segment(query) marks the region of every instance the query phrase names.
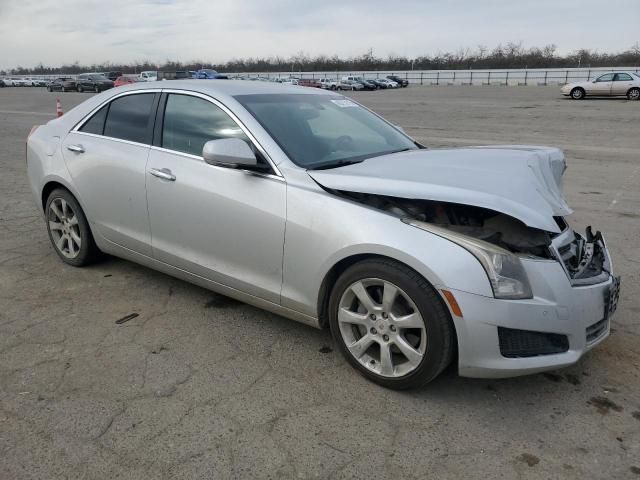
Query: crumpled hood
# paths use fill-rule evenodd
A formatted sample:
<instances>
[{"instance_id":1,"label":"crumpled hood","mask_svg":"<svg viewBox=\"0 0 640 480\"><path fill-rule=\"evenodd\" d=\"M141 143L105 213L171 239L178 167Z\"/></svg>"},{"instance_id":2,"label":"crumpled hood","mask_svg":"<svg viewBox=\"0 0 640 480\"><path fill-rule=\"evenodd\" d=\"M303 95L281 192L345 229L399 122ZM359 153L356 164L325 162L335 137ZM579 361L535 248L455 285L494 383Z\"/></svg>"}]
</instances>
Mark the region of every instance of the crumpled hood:
<instances>
[{"instance_id":1,"label":"crumpled hood","mask_svg":"<svg viewBox=\"0 0 640 480\"><path fill-rule=\"evenodd\" d=\"M552 216L564 216L572 213L564 198L562 191L562 178L566 165L563 153L557 148L511 145L434 150L417 150L371 158L361 163L327 170L308 171L309 175L318 183L328 189L382 195L401 198L435 200L482 207L503 213L518 219L528 226L556 233L561 231Z\"/></svg>"}]
</instances>

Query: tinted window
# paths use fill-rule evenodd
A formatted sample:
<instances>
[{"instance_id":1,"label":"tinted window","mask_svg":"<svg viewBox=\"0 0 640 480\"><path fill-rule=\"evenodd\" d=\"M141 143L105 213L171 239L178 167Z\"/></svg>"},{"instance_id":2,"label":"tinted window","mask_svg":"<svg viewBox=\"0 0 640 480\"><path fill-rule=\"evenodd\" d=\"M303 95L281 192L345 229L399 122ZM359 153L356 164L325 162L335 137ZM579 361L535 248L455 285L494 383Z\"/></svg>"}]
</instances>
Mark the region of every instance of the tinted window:
<instances>
[{"instance_id":1,"label":"tinted window","mask_svg":"<svg viewBox=\"0 0 640 480\"><path fill-rule=\"evenodd\" d=\"M111 102L104 129L104 135L125 140L141 143L151 143L151 131L149 127L151 116L151 111L155 94L151 93L128 95L119 98Z\"/></svg>"},{"instance_id":2,"label":"tinted window","mask_svg":"<svg viewBox=\"0 0 640 480\"><path fill-rule=\"evenodd\" d=\"M595 81L600 82L608 82L613 80L614 73L610 73L601 76Z\"/></svg>"},{"instance_id":3,"label":"tinted window","mask_svg":"<svg viewBox=\"0 0 640 480\"><path fill-rule=\"evenodd\" d=\"M632 81L632 77L629 75L625 73L617 73L616 76L615 81Z\"/></svg>"},{"instance_id":4,"label":"tinted window","mask_svg":"<svg viewBox=\"0 0 640 480\"><path fill-rule=\"evenodd\" d=\"M106 105L93 115L79 130L83 132L101 135L103 134L105 120L107 113L108 109L108 105Z\"/></svg>"},{"instance_id":5,"label":"tinted window","mask_svg":"<svg viewBox=\"0 0 640 480\"><path fill-rule=\"evenodd\" d=\"M201 156L204 144L210 140L226 138L241 138L248 141L248 139L238 125L220 108L210 102L203 99L191 96L176 94L170 94L167 99L163 124L162 147L199 156Z\"/></svg>"}]
</instances>

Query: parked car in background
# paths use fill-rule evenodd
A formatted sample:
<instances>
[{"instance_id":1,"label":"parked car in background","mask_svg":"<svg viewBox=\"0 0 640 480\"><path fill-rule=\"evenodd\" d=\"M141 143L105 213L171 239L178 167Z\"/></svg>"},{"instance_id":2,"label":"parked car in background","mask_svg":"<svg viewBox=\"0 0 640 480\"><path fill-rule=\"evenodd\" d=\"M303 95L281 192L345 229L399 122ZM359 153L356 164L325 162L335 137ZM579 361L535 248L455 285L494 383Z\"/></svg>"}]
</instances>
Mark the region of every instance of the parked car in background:
<instances>
[{"instance_id":1,"label":"parked car in background","mask_svg":"<svg viewBox=\"0 0 640 480\"><path fill-rule=\"evenodd\" d=\"M110 71L108 72L102 72L102 76L103 75L110 80L115 82L116 79L124 75L123 74L123 73L119 71Z\"/></svg>"},{"instance_id":2,"label":"parked car in background","mask_svg":"<svg viewBox=\"0 0 640 480\"><path fill-rule=\"evenodd\" d=\"M176 81L163 93L153 84L141 84L95 96L60 117L32 129L26 144L26 168L29 186L55 253L63 263L77 268L90 264L104 251L315 327L330 329L335 345L354 368L367 378L389 389L416 388L434 379L453 362L461 376L495 378L531 374L572 365L609 336L621 287L603 235L588 228L581 234L566 219L572 212L561 190L566 161L560 149L540 146L504 145L430 150L354 100L319 89L303 89L262 82L210 82ZM80 298L84 292L80 281L73 292ZM245 322L248 337L253 327ZM285 349L287 337L278 340Z\"/></svg>"},{"instance_id":3,"label":"parked car in background","mask_svg":"<svg viewBox=\"0 0 640 480\"><path fill-rule=\"evenodd\" d=\"M387 78L382 78L384 79L377 79L381 82L383 82L386 84L387 88L399 88L400 86L398 83Z\"/></svg>"},{"instance_id":4,"label":"parked car in background","mask_svg":"<svg viewBox=\"0 0 640 480\"><path fill-rule=\"evenodd\" d=\"M114 86L114 82L110 80L103 75L98 73L79 74L76 78L76 87L78 92L88 91L99 92L112 88Z\"/></svg>"},{"instance_id":5,"label":"parked car in background","mask_svg":"<svg viewBox=\"0 0 640 480\"><path fill-rule=\"evenodd\" d=\"M26 86L28 82L23 78L21 77L10 77L5 79L5 82L7 86L19 87Z\"/></svg>"},{"instance_id":6,"label":"parked car in background","mask_svg":"<svg viewBox=\"0 0 640 480\"><path fill-rule=\"evenodd\" d=\"M322 84L319 80L315 79L301 79L298 81L298 85L301 86L317 88L322 88Z\"/></svg>"},{"instance_id":7,"label":"parked car in background","mask_svg":"<svg viewBox=\"0 0 640 480\"><path fill-rule=\"evenodd\" d=\"M361 79L357 81L363 85L365 90L377 90L379 87L373 82L367 79Z\"/></svg>"},{"instance_id":8,"label":"parked car in background","mask_svg":"<svg viewBox=\"0 0 640 480\"><path fill-rule=\"evenodd\" d=\"M562 95L571 97L576 100L582 99L588 96L626 96L630 100L640 100L640 76L637 72L627 71L625 72L612 72L601 75L591 81L573 82L562 86L561 91Z\"/></svg>"},{"instance_id":9,"label":"parked car in background","mask_svg":"<svg viewBox=\"0 0 640 480\"><path fill-rule=\"evenodd\" d=\"M177 80L180 79L191 79L192 77L192 75L188 72L190 71L176 71L175 74L175 78L173 78Z\"/></svg>"},{"instance_id":10,"label":"parked car in background","mask_svg":"<svg viewBox=\"0 0 640 480\"><path fill-rule=\"evenodd\" d=\"M400 77L396 75L388 75L387 78L388 79L396 83L401 87L406 87L409 85L409 81Z\"/></svg>"},{"instance_id":11,"label":"parked car in background","mask_svg":"<svg viewBox=\"0 0 640 480\"><path fill-rule=\"evenodd\" d=\"M124 75L117 78L114 83L114 87L116 87L130 84L139 82L143 82L143 80L136 76L128 75Z\"/></svg>"},{"instance_id":12,"label":"parked car in background","mask_svg":"<svg viewBox=\"0 0 640 480\"><path fill-rule=\"evenodd\" d=\"M362 83L352 80L341 80L338 84L336 89L339 90L362 90L364 89L364 85Z\"/></svg>"},{"instance_id":13,"label":"parked car in background","mask_svg":"<svg viewBox=\"0 0 640 480\"><path fill-rule=\"evenodd\" d=\"M381 89L385 89L390 88L387 82L383 81L383 79L371 79L370 81L374 83L377 87Z\"/></svg>"},{"instance_id":14,"label":"parked car in background","mask_svg":"<svg viewBox=\"0 0 640 480\"><path fill-rule=\"evenodd\" d=\"M229 79L226 75L220 73L215 70L211 69L200 69L195 72L193 78L198 79Z\"/></svg>"},{"instance_id":15,"label":"parked car in background","mask_svg":"<svg viewBox=\"0 0 640 480\"><path fill-rule=\"evenodd\" d=\"M321 85L321 88L329 90L336 90L338 82L338 81L334 79L324 78L323 78L319 80L319 81Z\"/></svg>"},{"instance_id":16,"label":"parked car in background","mask_svg":"<svg viewBox=\"0 0 640 480\"><path fill-rule=\"evenodd\" d=\"M76 85L76 81L70 77L59 77L48 83L46 88L50 92L59 91L63 92L72 91L76 91L77 89Z\"/></svg>"},{"instance_id":17,"label":"parked car in background","mask_svg":"<svg viewBox=\"0 0 640 480\"><path fill-rule=\"evenodd\" d=\"M156 81L158 78L158 72L156 71L144 71L140 73L139 77L144 81Z\"/></svg>"},{"instance_id":18,"label":"parked car in background","mask_svg":"<svg viewBox=\"0 0 640 480\"><path fill-rule=\"evenodd\" d=\"M4 79L0 79L0 88L4 88L6 85L4 81Z\"/></svg>"}]
</instances>

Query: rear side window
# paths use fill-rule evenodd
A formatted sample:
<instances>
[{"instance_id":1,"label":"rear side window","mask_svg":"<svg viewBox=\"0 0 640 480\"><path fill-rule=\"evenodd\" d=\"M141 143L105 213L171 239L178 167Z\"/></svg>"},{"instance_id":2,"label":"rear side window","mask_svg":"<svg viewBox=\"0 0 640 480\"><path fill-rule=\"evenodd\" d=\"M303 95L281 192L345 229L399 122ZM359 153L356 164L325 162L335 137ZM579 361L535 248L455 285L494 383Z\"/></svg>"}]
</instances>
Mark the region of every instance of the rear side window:
<instances>
[{"instance_id":1,"label":"rear side window","mask_svg":"<svg viewBox=\"0 0 640 480\"><path fill-rule=\"evenodd\" d=\"M109 109L104 128L104 135L107 136L139 143L150 144L152 135L151 128L152 109L155 93L139 94L127 95L116 99L110 103Z\"/></svg>"},{"instance_id":2,"label":"rear side window","mask_svg":"<svg viewBox=\"0 0 640 480\"><path fill-rule=\"evenodd\" d=\"M82 132L94 134L99 135L103 135L105 121L108 109L108 105L106 105L93 115L79 130Z\"/></svg>"},{"instance_id":3,"label":"rear side window","mask_svg":"<svg viewBox=\"0 0 640 480\"><path fill-rule=\"evenodd\" d=\"M631 81L632 79L633 78L629 75L625 73L617 73L616 76L615 80L618 81Z\"/></svg>"},{"instance_id":4,"label":"rear side window","mask_svg":"<svg viewBox=\"0 0 640 480\"><path fill-rule=\"evenodd\" d=\"M205 143L210 140L229 138L239 138L248 141L243 131L222 109L206 100L188 95L170 94L167 99L164 116L161 147L198 156L202 156L202 150Z\"/></svg>"}]
</instances>

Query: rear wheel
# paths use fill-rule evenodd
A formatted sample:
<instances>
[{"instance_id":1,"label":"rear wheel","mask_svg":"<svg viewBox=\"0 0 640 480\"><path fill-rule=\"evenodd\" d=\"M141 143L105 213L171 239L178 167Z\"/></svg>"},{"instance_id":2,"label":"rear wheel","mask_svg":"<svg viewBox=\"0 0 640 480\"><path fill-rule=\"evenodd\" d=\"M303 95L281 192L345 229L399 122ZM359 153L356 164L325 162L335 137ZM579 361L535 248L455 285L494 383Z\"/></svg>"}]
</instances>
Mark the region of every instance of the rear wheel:
<instances>
[{"instance_id":1,"label":"rear wheel","mask_svg":"<svg viewBox=\"0 0 640 480\"><path fill-rule=\"evenodd\" d=\"M574 100L579 100L584 98L585 97L585 93L584 89L578 87L571 90L570 95Z\"/></svg>"},{"instance_id":2,"label":"rear wheel","mask_svg":"<svg viewBox=\"0 0 640 480\"><path fill-rule=\"evenodd\" d=\"M79 204L70 192L64 189L55 189L49 196L46 203L45 212L48 234L54 249L63 262L76 267L88 265L100 257L100 252L96 246L90 230L88 222Z\"/></svg>"},{"instance_id":3,"label":"rear wheel","mask_svg":"<svg viewBox=\"0 0 640 480\"><path fill-rule=\"evenodd\" d=\"M640 88L631 88L627 93L627 99L635 101L640 100Z\"/></svg>"},{"instance_id":4,"label":"rear wheel","mask_svg":"<svg viewBox=\"0 0 640 480\"><path fill-rule=\"evenodd\" d=\"M426 384L440 374L452 360L455 342L455 332L448 312L433 287L417 273L406 266L392 260L382 259L373 259L360 262L347 269L338 279L332 292L329 304L329 320L333 338L348 362L367 378L387 388L398 389L414 388Z\"/></svg>"}]
</instances>

